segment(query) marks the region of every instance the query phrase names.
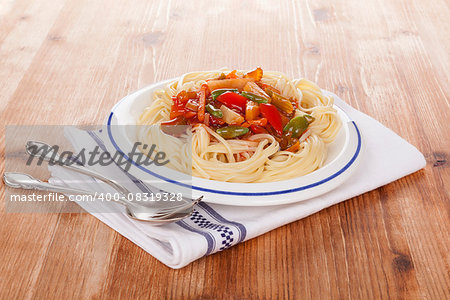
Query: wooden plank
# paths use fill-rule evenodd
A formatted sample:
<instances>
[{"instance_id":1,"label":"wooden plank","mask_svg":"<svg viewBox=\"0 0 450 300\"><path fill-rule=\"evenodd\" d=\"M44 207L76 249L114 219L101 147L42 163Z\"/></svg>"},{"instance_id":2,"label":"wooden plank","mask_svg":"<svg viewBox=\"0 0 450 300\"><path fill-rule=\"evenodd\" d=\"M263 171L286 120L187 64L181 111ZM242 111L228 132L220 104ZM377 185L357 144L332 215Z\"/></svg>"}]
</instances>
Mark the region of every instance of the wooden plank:
<instances>
[{"instance_id":1,"label":"wooden plank","mask_svg":"<svg viewBox=\"0 0 450 300\"><path fill-rule=\"evenodd\" d=\"M0 298L125 298L268 298L445 299L450 292L449 263L449 196L447 187L450 180L448 168L449 70L450 23L448 2L444 0L428 2L416 0L406 1L308 1L248 2L235 0L222 2L198 1L153 1L135 0L110 3L104 0L58 1L7 0L0 4L0 91L1 124L85 124L102 123L111 106L127 94L152 82L177 76L188 71L226 67L247 69L259 65L266 69L282 71L293 77L306 77L337 94L355 107L379 120L422 151L428 163L425 169L372 192L362 195L217 254L203 258L180 270L169 269L139 248L87 214L10 214L4 212L4 202L0 203ZM4 126L0 127L0 151L5 156ZM5 189L1 186L0 195L4 199ZM0 170L6 169L1 159Z\"/></svg>"}]
</instances>

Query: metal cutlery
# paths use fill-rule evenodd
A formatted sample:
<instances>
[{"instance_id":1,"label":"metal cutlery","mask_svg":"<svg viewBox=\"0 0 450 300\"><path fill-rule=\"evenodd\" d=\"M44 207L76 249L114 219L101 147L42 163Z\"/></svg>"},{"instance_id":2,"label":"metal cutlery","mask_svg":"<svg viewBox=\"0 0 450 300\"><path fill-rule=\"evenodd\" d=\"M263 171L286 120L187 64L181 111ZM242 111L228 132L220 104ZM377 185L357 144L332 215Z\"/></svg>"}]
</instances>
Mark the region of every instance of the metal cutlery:
<instances>
[{"instance_id":1,"label":"metal cutlery","mask_svg":"<svg viewBox=\"0 0 450 300\"><path fill-rule=\"evenodd\" d=\"M201 201L203 196L195 200L183 198L182 204L173 205L157 208L158 207L145 206L139 203L133 202L128 200L128 195L132 193L117 181L106 177L97 172L87 168L83 165L78 163L72 163L70 164L62 163L59 155L56 149L45 143L37 141L28 141L26 145L26 152L30 155L49 162L59 162L58 165L73 171L89 176L93 177L109 185L122 196L118 198L110 199L125 206L127 215L132 218L138 220L156 223L162 223L173 222L189 216L193 211L194 206ZM6 185L16 188L42 190L46 191L70 194L88 195L95 196L95 193L88 191L56 185L41 181L27 174L9 172L4 174L3 178Z\"/></svg>"},{"instance_id":2,"label":"metal cutlery","mask_svg":"<svg viewBox=\"0 0 450 300\"><path fill-rule=\"evenodd\" d=\"M122 200L113 200L125 206L127 215L132 218L138 220L150 222L154 224L160 224L177 221L187 217L193 212L193 207L203 199L201 197L191 202L186 204L163 208L157 208L140 205L130 205L130 203ZM10 187L24 189L38 190L68 194L88 195L95 196L96 194L90 191L56 185L41 181L25 173L11 172L5 172L3 178L5 184Z\"/></svg>"}]
</instances>

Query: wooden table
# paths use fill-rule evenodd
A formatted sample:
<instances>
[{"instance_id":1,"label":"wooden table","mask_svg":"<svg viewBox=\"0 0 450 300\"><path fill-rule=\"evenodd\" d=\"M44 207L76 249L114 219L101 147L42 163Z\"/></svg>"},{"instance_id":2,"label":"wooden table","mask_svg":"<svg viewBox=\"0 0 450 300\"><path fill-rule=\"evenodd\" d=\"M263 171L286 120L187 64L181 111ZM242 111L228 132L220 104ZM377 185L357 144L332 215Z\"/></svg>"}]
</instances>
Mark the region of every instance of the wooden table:
<instances>
[{"instance_id":1,"label":"wooden table","mask_svg":"<svg viewBox=\"0 0 450 300\"><path fill-rule=\"evenodd\" d=\"M450 293L449 264L449 166L447 162L450 146L449 131L449 5L447 0L287 1L165 1L5 0L0 2L0 64L1 152L5 153L4 124L85 124L100 123L115 102L131 92L154 82L190 71L223 67L249 69L256 66L284 72L293 77L303 76L315 81L322 87L334 92L358 109L382 122L418 148L427 158L425 169L376 190L354 198L220 253L203 258L180 270L169 269L135 245L88 214L4 214L4 201L0 208L0 298L144 298L228 298L253 299L284 298L387 299L448 299Z\"/></svg>"}]
</instances>

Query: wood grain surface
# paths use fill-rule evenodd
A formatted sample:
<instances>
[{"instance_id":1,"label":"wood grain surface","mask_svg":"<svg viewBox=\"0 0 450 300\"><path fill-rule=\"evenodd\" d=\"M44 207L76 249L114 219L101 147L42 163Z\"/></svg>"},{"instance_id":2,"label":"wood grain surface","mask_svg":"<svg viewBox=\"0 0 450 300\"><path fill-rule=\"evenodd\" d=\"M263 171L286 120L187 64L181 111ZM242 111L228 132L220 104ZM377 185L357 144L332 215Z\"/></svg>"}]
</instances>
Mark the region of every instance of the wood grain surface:
<instances>
[{"instance_id":1,"label":"wood grain surface","mask_svg":"<svg viewBox=\"0 0 450 300\"><path fill-rule=\"evenodd\" d=\"M5 155L5 124L100 124L114 103L126 95L153 82L173 77L189 71L223 67L247 69L260 66L267 70L279 70L293 77L306 77L338 95L356 108L375 118L417 147L427 158L427 168L381 188L354 198L217 254L203 258L180 270L171 270L89 214L11 214L4 211L4 187L2 182L0 210L0 299L170 298L177 299L260 299L281 298L304 299L450 299L449 187L450 175L447 159L450 146L449 128L450 10L448 0L365 0L239 1L51 0L1 0L0 5L0 64L1 154ZM1 171L6 169L2 158Z\"/></svg>"}]
</instances>

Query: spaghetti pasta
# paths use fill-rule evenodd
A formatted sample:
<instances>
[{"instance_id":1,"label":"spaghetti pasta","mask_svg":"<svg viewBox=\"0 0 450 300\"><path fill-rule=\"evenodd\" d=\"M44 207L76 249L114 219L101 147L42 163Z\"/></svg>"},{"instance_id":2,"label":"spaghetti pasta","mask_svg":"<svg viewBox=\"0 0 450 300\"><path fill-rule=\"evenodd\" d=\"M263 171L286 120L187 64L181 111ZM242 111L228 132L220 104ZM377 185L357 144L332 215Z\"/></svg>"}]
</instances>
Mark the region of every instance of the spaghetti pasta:
<instances>
[{"instance_id":1,"label":"spaghetti pasta","mask_svg":"<svg viewBox=\"0 0 450 300\"><path fill-rule=\"evenodd\" d=\"M245 183L256 182L269 182L289 179L310 173L322 166L327 156L327 145L335 139L341 127L341 122L337 112L333 107L333 98L325 95L317 85L305 79L291 80L280 72L263 72L259 68L252 72L221 70L188 73L159 90L154 92L152 102L141 114L137 125L142 125L137 139L149 145L150 141L161 140L164 133L158 125L162 124L192 124L192 143L188 146L192 152L192 162L183 162L189 155L179 155L171 158L170 168L189 173L191 167L193 176L220 181ZM296 124L305 124L308 126L296 131ZM277 110L283 123L277 124ZM179 103L180 93L186 98ZM247 102L242 102L243 96L247 96ZM160 144L170 145L166 140ZM187 153L187 148L181 153ZM220 93L228 95L222 97ZM255 111L248 110L255 107Z\"/></svg>"}]
</instances>

